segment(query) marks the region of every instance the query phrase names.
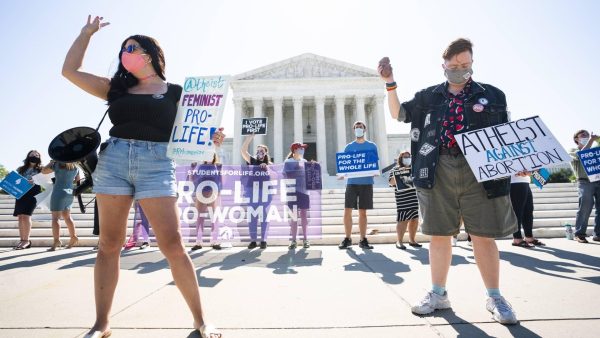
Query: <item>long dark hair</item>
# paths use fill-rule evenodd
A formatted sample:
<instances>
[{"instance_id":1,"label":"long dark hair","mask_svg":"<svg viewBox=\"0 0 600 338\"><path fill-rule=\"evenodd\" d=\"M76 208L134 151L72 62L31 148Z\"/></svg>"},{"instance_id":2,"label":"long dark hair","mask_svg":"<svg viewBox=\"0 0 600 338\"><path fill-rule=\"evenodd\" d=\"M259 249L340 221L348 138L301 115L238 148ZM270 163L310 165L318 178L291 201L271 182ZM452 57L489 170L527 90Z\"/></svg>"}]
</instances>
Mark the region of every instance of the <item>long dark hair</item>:
<instances>
[{"instance_id":1,"label":"long dark hair","mask_svg":"<svg viewBox=\"0 0 600 338\"><path fill-rule=\"evenodd\" d=\"M35 150L30 150L27 154L25 159L23 161L23 165L18 168L17 171L22 176L29 167L29 163L28 159L30 154L33 152L35 152L39 154L39 151ZM40 172L42 168L41 163L41 155L40 158L40 163L37 164L34 168L38 171Z\"/></svg>"},{"instance_id":2,"label":"long dark hair","mask_svg":"<svg viewBox=\"0 0 600 338\"><path fill-rule=\"evenodd\" d=\"M151 63L157 75L161 78L166 81L164 73L165 65L165 60L163 51L156 40L150 37L143 35L132 35L124 40L121 45L118 56L119 58L119 64L118 68L110 82L110 88L108 94L108 104L112 103L114 100L127 93L127 89L137 85L139 81L136 77L125 69L121 62L121 57L124 48L128 40L135 40L145 51L145 53L150 55L151 59Z\"/></svg>"}]
</instances>

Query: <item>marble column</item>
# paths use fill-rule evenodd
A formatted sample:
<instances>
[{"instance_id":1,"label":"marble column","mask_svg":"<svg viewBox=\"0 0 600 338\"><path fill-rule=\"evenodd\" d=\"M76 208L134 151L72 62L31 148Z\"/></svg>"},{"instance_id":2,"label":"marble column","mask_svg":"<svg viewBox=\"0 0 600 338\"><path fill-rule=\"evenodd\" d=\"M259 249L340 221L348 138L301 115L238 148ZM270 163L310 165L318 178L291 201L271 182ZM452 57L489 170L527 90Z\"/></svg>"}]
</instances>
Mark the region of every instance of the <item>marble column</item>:
<instances>
[{"instance_id":1,"label":"marble column","mask_svg":"<svg viewBox=\"0 0 600 338\"><path fill-rule=\"evenodd\" d=\"M340 152L344 150L346 143L347 145L346 138L345 113L344 109L345 103L345 97L335 97L336 110L335 119L336 123L337 143L336 142L337 152Z\"/></svg>"},{"instance_id":2,"label":"marble column","mask_svg":"<svg viewBox=\"0 0 600 338\"><path fill-rule=\"evenodd\" d=\"M264 117L263 110L263 99L264 98L260 97L258 98L254 98L252 99L253 105L253 117L256 118L260 117ZM249 150L249 151L252 155L257 145L264 144L264 136L262 135L256 135L254 138L254 145L253 149Z\"/></svg>"},{"instance_id":3,"label":"marble column","mask_svg":"<svg viewBox=\"0 0 600 338\"><path fill-rule=\"evenodd\" d=\"M233 141L231 157L232 164L241 164L242 158L240 154L240 150L243 140L243 136L241 136L241 130L243 111L243 98L239 97L233 97L234 107L234 122ZM224 132L227 134L227 131Z\"/></svg>"},{"instance_id":4,"label":"marble column","mask_svg":"<svg viewBox=\"0 0 600 338\"><path fill-rule=\"evenodd\" d=\"M273 97L274 115L274 130L272 131L274 138L273 144L274 150L273 155L276 162L283 162L283 156L284 158L283 149L283 97Z\"/></svg>"},{"instance_id":5,"label":"marble column","mask_svg":"<svg viewBox=\"0 0 600 338\"><path fill-rule=\"evenodd\" d=\"M355 98L356 106L356 120L358 121L362 121L366 123L365 106L365 98L362 96L358 96L358 94ZM368 132L371 127L372 126L367 125L367 130ZM354 120L353 123L355 122Z\"/></svg>"},{"instance_id":6,"label":"marble column","mask_svg":"<svg viewBox=\"0 0 600 338\"><path fill-rule=\"evenodd\" d=\"M294 123L294 137L293 142L298 142L303 143L303 128L302 111L303 97L294 97L293 100Z\"/></svg>"},{"instance_id":7,"label":"marble column","mask_svg":"<svg viewBox=\"0 0 600 338\"><path fill-rule=\"evenodd\" d=\"M317 144L317 159L321 166L321 171L323 176L328 175L327 164L326 138L325 117L325 97L321 96L315 97L316 110Z\"/></svg>"},{"instance_id":8,"label":"marble column","mask_svg":"<svg viewBox=\"0 0 600 338\"><path fill-rule=\"evenodd\" d=\"M385 123L384 101L385 97L384 95L375 95L376 106L374 119L377 127L376 133L378 137L377 141L378 151L380 162L380 167L381 169L390 164L391 164L389 157L388 141Z\"/></svg>"}]
</instances>

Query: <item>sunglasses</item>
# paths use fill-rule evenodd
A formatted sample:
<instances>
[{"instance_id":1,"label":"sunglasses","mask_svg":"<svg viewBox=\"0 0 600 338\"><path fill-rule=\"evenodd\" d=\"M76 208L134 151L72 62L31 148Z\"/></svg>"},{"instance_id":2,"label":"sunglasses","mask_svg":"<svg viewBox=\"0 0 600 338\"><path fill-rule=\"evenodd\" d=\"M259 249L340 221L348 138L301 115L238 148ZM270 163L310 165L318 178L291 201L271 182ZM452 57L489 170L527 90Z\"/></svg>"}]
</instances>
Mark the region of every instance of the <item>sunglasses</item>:
<instances>
[{"instance_id":1,"label":"sunglasses","mask_svg":"<svg viewBox=\"0 0 600 338\"><path fill-rule=\"evenodd\" d=\"M139 46L135 45L132 44L132 45L125 46L122 50L122 52L126 52L131 54L132 53L137 50L139 50L143 52L146 52L146 50L145 50Z\"/></svg>"}]
</instances>

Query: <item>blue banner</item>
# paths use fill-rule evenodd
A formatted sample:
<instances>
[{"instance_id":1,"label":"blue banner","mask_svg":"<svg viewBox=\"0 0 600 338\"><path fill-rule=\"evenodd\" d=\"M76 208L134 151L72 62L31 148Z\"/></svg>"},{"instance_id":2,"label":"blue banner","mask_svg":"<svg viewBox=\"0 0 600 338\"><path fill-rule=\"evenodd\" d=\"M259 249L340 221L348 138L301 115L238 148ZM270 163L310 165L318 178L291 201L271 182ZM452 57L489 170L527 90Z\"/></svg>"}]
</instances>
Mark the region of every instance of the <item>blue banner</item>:
<instances>
[{"instance_id":1,"label":"blue banner","mask_svg":"<svg viewBox=\"0 0 600 338\"><path fill-rule=\"evenodd\" d=\"M0 184L0 188L1 188L8 193L13 196L17 199L19 199L31 189L34 186L28 182L26 178L22 176L15 171L11 171Z\"/></svg>"},{"instance_id":2,"label":"blue banner","mask_svg":"<svg viewBox=\"0 0 600 338\"><path fill-rule=\"evenodd\" d=\"M591 149L583 150L579 151L577 154L581 162L588 177L591 182L600 181L600 147L596 147Z\"/></svg>"}]
</instances>

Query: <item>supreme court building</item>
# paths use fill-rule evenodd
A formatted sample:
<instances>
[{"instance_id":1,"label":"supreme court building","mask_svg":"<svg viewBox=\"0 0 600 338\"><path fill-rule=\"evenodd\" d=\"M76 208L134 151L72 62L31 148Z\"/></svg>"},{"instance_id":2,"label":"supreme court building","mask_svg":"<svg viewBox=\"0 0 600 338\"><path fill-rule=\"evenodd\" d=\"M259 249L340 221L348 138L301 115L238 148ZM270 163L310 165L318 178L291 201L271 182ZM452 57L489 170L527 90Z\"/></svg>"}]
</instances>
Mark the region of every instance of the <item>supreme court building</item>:
<instances>
[{"instance_id":1,"label":"supreme court building","mask_svg":"<svg viewBox=\"0 0 600 338\"><path fill-rule=\"evenodd\" d=\"M248 151L253 154L257 144L264 144L268 146L274 163L282 163L288 154L290 144L294 142L305 143L309 145L304 157L308 160L320 161L323 175L335 175L336 170L335 153L344 150L345 145L355 139L352 127L354 121L359 120L365 121L367 128L366 138L377 144L380 158L380 169L392 163L399 152L410 148L410 141L407 135L390 135L386 134L384 104L387 104L384 85L375 70L312 54L307 53L234 76L231 82L234 110L234 137L226 140L223 146L224 163L241 164L243 160L240 155L240 150L243 140L241 133L242 118L268 117L267 135L256 136Z\"/></svg>"}]
</instances>

